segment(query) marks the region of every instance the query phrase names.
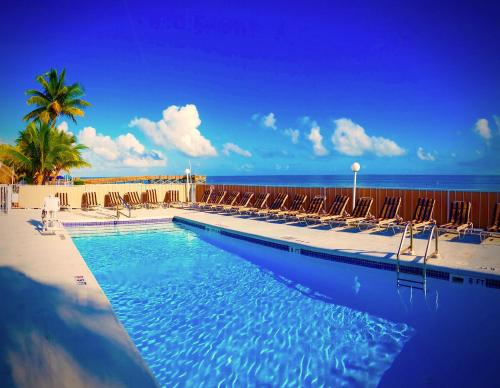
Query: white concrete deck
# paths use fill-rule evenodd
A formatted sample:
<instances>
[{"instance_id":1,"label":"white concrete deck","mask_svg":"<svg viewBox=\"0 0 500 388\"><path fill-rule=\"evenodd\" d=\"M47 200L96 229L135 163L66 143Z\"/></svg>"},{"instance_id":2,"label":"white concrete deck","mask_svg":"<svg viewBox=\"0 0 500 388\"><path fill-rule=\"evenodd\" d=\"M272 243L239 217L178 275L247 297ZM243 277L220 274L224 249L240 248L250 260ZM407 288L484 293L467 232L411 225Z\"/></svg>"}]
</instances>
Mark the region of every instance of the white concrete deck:
<instances>
[{"instance_id":1,"label":"white concrete deck","mask_svg":"<svg viewBox=\"0 0 500 388\"><path fill-rule=\"evenodd\" d=\"M36 230L40 217L40 209L30 210L14 210L8 215L0 216L0 343L0 381L7 386L142 386L155 386L155 381L126 332L116 318L106 297L65 230L53 236L43 236ZM244 234L297 246L330 251L337 254L393 263L401 235L390 236L355 230L321 230L316 228L181 209L140 209L132 212L132 219L170 218L174 216ZM440 241L440 258L430 261L437 268L489 278L500 279L500 245L496 243L471 244L462 242ZM113 220L114 212L110 210L91 212L74 210L60 212L61 221L96 221ZM418 265L425 249L426 240L417 239L415 243L417 256L403 256L405 261ZM77 276L83 276L86 285L78 285ZM130 220L122 215L121 220Z\"/></svg>"},{"instance_id":2,"label":"white concrete deck","mask_svg":"<svg viewBox=\"0 0 500 388\"><path fill-rule=\"evenodd\" d=\"M45 387L94 387L98 386L139 387L157 386L153 376L124 329L116 318L109 302L68 235L63 231L52 236L41 235L33 225L40 220L40 210L12 210L10 215L0 215L0 386ZM84 284L78 284L78 279L83 279Z\"/></svg>"},{"instance_id":3,"label":"white concrete deck","mask_svg":"<svg viewBox=\"0 0 500 388\"><path fill-rule=\"evenodd\" d=\"M296 223L284 223L280 221L266 221L262 219L238 217L205 212L176 209L172 209L175 216L248 235L261 236L269 240L285 242L289 245L295 245L299 248L304 247L318 248L322 250L327 250L334 254L359 257L371 260L375 259L385 262L394 262L401 237L401 233L396 234L375 232L374 229L360 231L356 228L340 228L328 229ZM439 240L439 247L440 257L428 260L428 268L450 270L455 273L472 273L485 275L489 278L500 278L500 245L494 242L485 242L481 244L467 243L450 235L442 235ZM424 238L415 238L414 243L416 256L402 255L401 259L405 262L414 264L422 262L427 242Z\"/></svg>"}]
</instances>

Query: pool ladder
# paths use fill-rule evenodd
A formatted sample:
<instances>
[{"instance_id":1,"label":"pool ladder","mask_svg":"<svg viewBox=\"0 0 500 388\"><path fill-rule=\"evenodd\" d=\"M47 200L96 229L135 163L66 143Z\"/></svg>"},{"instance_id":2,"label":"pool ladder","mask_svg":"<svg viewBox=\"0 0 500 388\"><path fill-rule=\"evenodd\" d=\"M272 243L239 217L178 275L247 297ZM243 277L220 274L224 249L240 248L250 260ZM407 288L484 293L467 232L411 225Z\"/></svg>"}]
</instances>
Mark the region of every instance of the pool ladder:
<instances>
[{"instance_id":1,"label":"pool ladder","mask_svg":"<svg viewBox=\"0 0 500 388\"><path fill-rule=\"evenodd\" d=\"M418 280L410 279L406 277L401 277L401 271L400 256L403 254L416 255L413 246L413 228L411 222L408 222L405 227L403 233L399 246L397 254L397 261L396 265L397 277L397 287L404 287L422 290L427 295L427 261L429 257L434 258L439 257L438 244L438 231L437 226L433 226L429 235L423 260L423 267L421 273L421 279ZM429 256L429 250L433 237L435 241L435 251ZM410 243L408 247L404 248L403 247L404 242L409 233Z\"/></svg>"}]
</instances>

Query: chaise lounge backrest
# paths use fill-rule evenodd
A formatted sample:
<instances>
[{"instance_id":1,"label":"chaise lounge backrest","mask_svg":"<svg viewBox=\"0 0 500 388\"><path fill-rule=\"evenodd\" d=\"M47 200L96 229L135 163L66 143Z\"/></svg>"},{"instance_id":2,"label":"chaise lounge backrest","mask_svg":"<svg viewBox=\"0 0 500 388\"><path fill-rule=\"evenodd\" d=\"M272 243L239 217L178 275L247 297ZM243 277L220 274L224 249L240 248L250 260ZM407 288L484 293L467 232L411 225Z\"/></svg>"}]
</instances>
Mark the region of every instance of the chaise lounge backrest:
<instances>
[{"instance_id":1,"label":"chaise lounge backrest","mask_svg":"<svg viewBox=\"0 0 500 388\"><path fill-rule=\"evenodd\" d=\"M238 206L247 207L254 195L254 193L252 192L244 192L238 203Z\"/></svg>"},{"instance_id":2,"label":"chaise lounge backrest","mask_svg":"<svg viewBox=\"0 0 500 388\"><path fill-rule=\"evenodd\" d=\"M253 202L253 207L259 209L261 209L265 207L268 199L269 197L269 193L258 193L256 197L254 204Z\"/></svg>"},{"instance_id":3,"label":"chaise lounge backrest","mask_svg":"<svg viewBox=\"0 0 500 388\"><path fill-rule=\"evenodd\" d=\"M373 202L373 198L367 197L363 197L358 199L356 203L355 207L351 216L357 218L366 218L368 215Z\"/></svg>"},{"instance_id":4,"label":"chaise lounge backrest","mask_svg":"<svg viewBox=\"0 0 500 388\"><path fill-rule=\"evenodd\" d=\"M429 222L433 221L432 220L433 212L435 204L435 199L429 198L418 198L417 204L415 210L413 217L413 223Z\"/></svg>"},{"instance_id":5,"label":"chaise lounge backrest","mask_svg":"<svg viewBox=\"0 0 500 388\"><path fill-rule=\"evenodd\" d=\"M334 198L334 199L330 208L328 212L328 214L332 216L343 215L344 212L346 207L349 200L349 196L341 195L337 194Z\"/></svg>"},{"instance_id":6,"label":"chaise lounge backrest","mask_svg":"<svg viewBox=\"0 0 500 388\"><path fill-rule=\"evenodd\" d=\"M323 196L315 196L310 202L308 208L306 212L310 214L316 214L320 212L323 207L325 199L325 197Z\"/></svg>"},{"instance_id":7,"label":"chaise lounge backrest","mask_svg":"<svg viewBox=\"0 0 500 388\"><path fill-rule=\"evenodd\" d=\"M462 225L469 224L470 222L471 202L459 201L454 201L450 203L449 224L460 226L458 225Z\"/></svg>"},{"instance_id":8,"label":"chaise lounge backrest","mask_svg":"<svg viewBox=\"0 0 500 388\"><path fill-rule=\"evenodd\" d=\"M493 218L492 223L488 228L489 231L494 231L498 232L498 231L500 227L500 202L498 202L495 204L495 208L493 214Z\"/></svg>"},{"instance_id":9,"label":"chaise lounge backrest","mask_svg":"<svg viewBox=\"0 0 500 388\"><path fill-rule=\"evenodd\" d=\"M291 211L300 211L307 198L307 195L303 194L296 194L288 210Z\"/></svg>"},{"instance_id":10,"label":"chaise lounge backrest","mask_svg":"<svg viewBox=\"0 0 500 388\"><path fill-rule=\"evenodd\" d=\"M381 219L393 219L396 217L400 207L401 203L401 197L385 197L384 203L381 211L379 217Z\"/></svg>"},{"instance_id":11,"label":"chaise lounge backrest","mask_svg":"<svg viewBox=\"0 0 500 388\"><path fill-rule=\"evenodd\" d=\"M56 193L56 197L58 197L60 202L60 206L61 208L65 207L69 207L68 197L68 193L64 192L58 193L60 192Z\"/></svg>"},{"instance_id":12,"label":"chaise lounge backrest","mask_svg":"<svg viewBox=\"0 0 500 388\"><path fill-rule=\"evenodd\" d=\"M274 200L270 206L269 209L273 210L277 210L281 209L284 205L288 197L288 194L286 193L278 193Z\"/></svg>"},{"instance_id":13,"label":"chaise lounge backrest","mask_svg":"<svg viewBox=\"0 0 500 388\"><path fill-rule=\"evenodd\" d=\"M212 192L213 191L209 189L204 191L202 197L199 202L202 203L206 203L210 197Z\"/></svg>"}]
</instances>

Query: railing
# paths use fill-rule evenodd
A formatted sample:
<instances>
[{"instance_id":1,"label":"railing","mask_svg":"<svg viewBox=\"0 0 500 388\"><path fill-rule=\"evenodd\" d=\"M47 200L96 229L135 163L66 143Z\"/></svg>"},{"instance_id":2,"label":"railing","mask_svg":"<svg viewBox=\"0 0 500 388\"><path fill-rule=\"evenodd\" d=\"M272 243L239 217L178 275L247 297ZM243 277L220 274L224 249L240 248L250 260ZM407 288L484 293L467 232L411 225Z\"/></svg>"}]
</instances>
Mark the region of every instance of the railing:
<instances>
[{"instance_id":1,"label":"railing","mask_svg":"<svg viewBox=\"0 0 500 388\"><path fill-rule=\"evenodd\" d=\"M1 184L0 187L0 211L6 214L8 214L11 208L12 202L12 187L11 185Z\"/></svg>"},{"instance_id":2,"label":"railing","mask_svg":"<svg viewBox=\"0 0 500 388\"><path fill-rule=\"evenodd\" d=\"M118 195L120 201L124 208L128 209L128 216L125 214L120 212L119 206L117 203L116 208L116 218L118 219L120 218L120 214L122 214L128 217L129 218L131 218L131 208L121 195Z\"/></svg>"},{"instance_id":3,"label":"railing","mask_svg":"<svg viewBox=\"0 0 500 388\"><path fill-rule=\"evenodd\" d=\"M471 222L478 228L485 228L491 223L492 215L496 202L500 202L500 192L474 192L451 190L394 189L378 188L357 188L356 198L363 197L370 197L374 199L371 210L371 214L378 214L382 208L386 196L402 198L399 214L404 220L412 220L418 198L422 197L436 199L433 217L438 225L446 223L449 212L449 201L470 201L472 205ZM329 207L336 194L349 196L352 202L352 188L316 187L288 187L245 185L218 185L196 184L196 200L200 199L203 192L211 186L216 189L221 189L227 191L233 191L261 193L270 193L269 204L279 192L287 192L292 198L294 194L306 194L308 198L304 206L308 206L310 200L316 195L322 195L327 197L325 208ZM348 208L352 207L350 201Z\"/></svg>"},{"instance_id":4,"label":"railing","mask_svg":"<svg viewBox=\"0 0 500 388\"><path fill-rule=\"evenodd\" d=\"M406 253L410 255L415 255L415 252L413 248L413 226L411 222L408 222L405 226L400 242L397 253L396 262L397 284L398 287L402 286L406 287L422 289L426 295L427 293L427 264L428 258L436 258L440 257L438 246L439 235L437 226L435 224L432 228L428 238L425 252L423 258L422 277L421 281L405 278L401 278L400 260L400 256ZM409 232L410 242L409 247L403 248L404 242ZM429 255L429 249L434 238L435 244L435 249L433 253Z\"/></svg>"}]
</instances>

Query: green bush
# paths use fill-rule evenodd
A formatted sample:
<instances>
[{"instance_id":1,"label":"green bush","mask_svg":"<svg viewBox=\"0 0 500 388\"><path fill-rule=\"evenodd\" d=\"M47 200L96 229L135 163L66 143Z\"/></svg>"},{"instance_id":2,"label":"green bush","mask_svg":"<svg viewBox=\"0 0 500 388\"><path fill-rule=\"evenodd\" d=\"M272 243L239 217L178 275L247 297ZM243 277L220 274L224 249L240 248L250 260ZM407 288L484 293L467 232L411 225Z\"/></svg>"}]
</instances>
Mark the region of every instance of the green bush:
<instances>
[{"instance_id":1,"label":"green bush","mask_svg":"<svg viewBox=\"0 0 500 388\"><path fill-rule=\"evenodd\" d=\"M73 185L83 185L85 184L83 180L75 180L73 183Z\"/></svg>"}]
</instances>

